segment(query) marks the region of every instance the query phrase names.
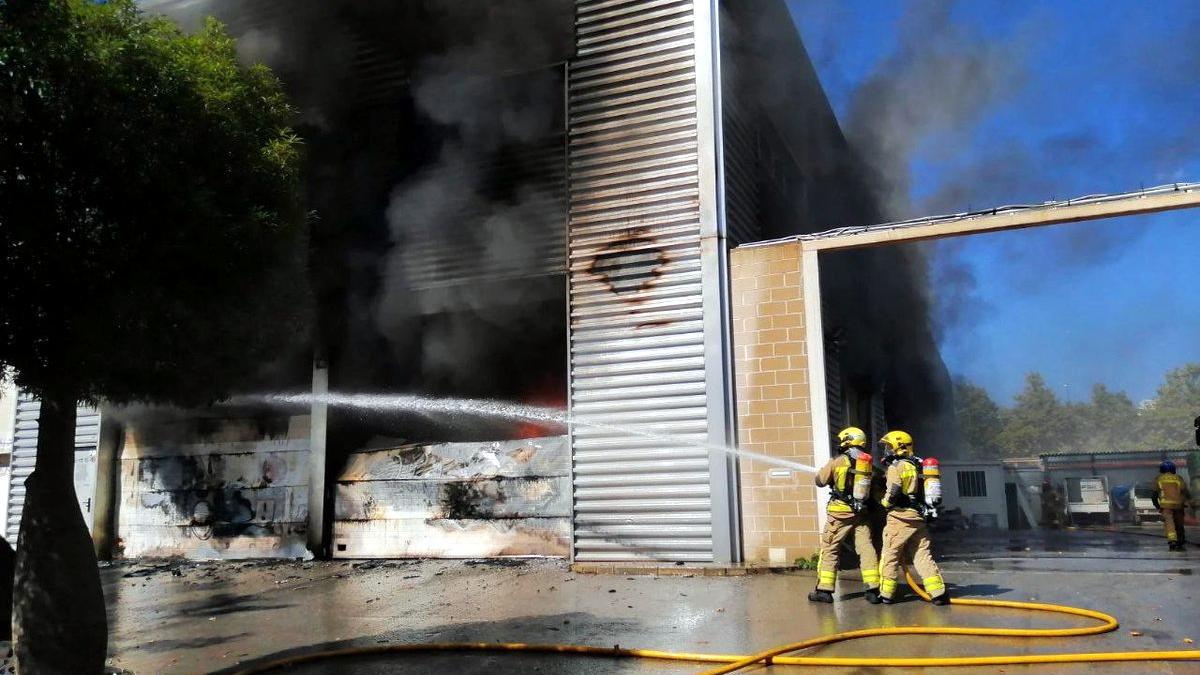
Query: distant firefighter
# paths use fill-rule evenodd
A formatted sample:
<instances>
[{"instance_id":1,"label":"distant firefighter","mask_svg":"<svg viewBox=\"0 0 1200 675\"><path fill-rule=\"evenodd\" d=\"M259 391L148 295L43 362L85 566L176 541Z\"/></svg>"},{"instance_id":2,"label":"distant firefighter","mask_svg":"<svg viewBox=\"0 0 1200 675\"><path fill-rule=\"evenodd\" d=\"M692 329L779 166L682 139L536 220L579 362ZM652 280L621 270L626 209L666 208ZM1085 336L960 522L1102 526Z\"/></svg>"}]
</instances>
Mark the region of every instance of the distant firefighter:
<instances>
[{"instance_id":1,"label":"distant firefighter","mask_svg":"<svg viewBox=\"0 0 1200 675\"><path fill-rule=\"evenodd\" d=\"M940 473L936 460L928 459L923 461L914 456L914 442L910 434L899 430L889 432L879 441L885 453L884 462L887 466L886 491L881 504L889 511L884 531L881 558L880 599L885 604L893 604L900 571L910 558L920 578L934 605L949 605L949 596L939 569L933 558L926 520L936 518L941 499Z\"/></svg>"},{"instance_id":2,"label":"distant firefighter","mask_svg":"<svg viewBox=\"0 0 1200 675\"><path fill-rule=\"evenodd\" d=\"M817 486L830 488L831 496L827 508L827 518L822 534L818 566L818 585L807 597L812 602L833 602L841 546L849 537L852 541L859 558L863 581L867 586L866 599L874 604L879 602L879 575L877 554L871 536L870 525L866 509L870 494L873 469L871 455L863 449L867 444L865 432L856 427L847 427L838 434L839 453L825 464L816 475L815 482Z\"/></svg>"},{"instance_id":3,"label":"distant firefighter","mask_svg":"<svg viewBox=\"0 0 1200 675\"><path fill-rule=\"evenodd\" d=\"M1042 518L1043 525L1053 528L1057 528L1061 526L1061 515L1063 506L1060 494L1048 479L1042 483L1041 496Z\"/></svg>"},{"instance_id":4,"label":"distant firefighter","mask_svg":"<svg viewBox=\"0 0 1200 675\"><path fill-rule=\"evenodd\" d=\"M1155 506L1162 515L1165 533L1170 551L1185 551L1186 537L1183 523L1184 519L1184 508L1192 498L1185 483L1176 473L1176 465L1168 460L1162 462L1152 497Z\"/></svg>"}]
</instances>

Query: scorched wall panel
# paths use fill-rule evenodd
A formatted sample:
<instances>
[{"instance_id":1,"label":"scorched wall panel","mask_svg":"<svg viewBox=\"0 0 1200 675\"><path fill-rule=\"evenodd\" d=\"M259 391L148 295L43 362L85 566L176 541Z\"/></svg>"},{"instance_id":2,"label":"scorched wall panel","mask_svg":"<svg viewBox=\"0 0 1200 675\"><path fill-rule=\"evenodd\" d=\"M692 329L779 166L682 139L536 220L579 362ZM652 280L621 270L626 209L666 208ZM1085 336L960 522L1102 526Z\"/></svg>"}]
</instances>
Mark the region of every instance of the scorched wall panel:
<instances>
[{"instance_id":1,"label":"scorched wall panel","mask_svg":"<svg viewBox=\"0 0 1200 675\"><path fill-rule=\"evenodd\" d=\"M334 556L346 558L431 557L460 558L525 555L566 556L569 552L571 501L570 466L565 437L551 437L530 440L409 446L352 453L338 480L335 505Z\"/></svg>"},{"instance_id":2,"label":"scorched wall panel","mask_svg":"<svg viewBox=\"0 0 1200 675\"><path fill-rule=\"evenodd\" d=\"M214 434L200 437L193 433L143 433L135 423L127 428L120 459L120 495L118 527L125 558L179 556L198 559L221 559L267 557L306 557L305 539L308 513L309 454L308 417L292 417L285 433L263 439L253 423L224 420Z\"/></svg>"}]
</instances>

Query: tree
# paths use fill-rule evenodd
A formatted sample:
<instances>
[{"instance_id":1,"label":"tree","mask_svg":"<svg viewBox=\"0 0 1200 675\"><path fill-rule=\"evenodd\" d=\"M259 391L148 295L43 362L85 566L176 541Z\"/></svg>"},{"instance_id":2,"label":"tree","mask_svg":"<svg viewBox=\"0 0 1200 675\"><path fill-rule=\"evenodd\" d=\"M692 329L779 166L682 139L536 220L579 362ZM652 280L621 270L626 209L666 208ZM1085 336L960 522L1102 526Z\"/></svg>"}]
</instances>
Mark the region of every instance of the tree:
<instances>
[{"instance_id":1,"label":"tree","mask_svg":"<svg viewBox=\"0 0 1200 675\"><path fill-rule=\"evenodd\" d=\"M1200 363L1189 363L1168 372L1149 407L1144 413L1146 433L1146 442L1157 448L1192 448L1195 442L1193 421L1200 413Z\"/></svg>"},{"instance_id":2,"label":"tree","mask_svg":"<svg viewBox=\"0 0 1200 675\"><path fill-rule=\"evenodd\" d=\"M277 79L264 67L240 67L232 40L214 20L192 35L184 35L166 20L143 17L130 0L8 0L0 3L0 252L0 366L12 366L19 385L42 400L36 470L29 478L18 549L13 628L22 672L101 672L106 648L105 613L96 562L83 520L71 497L74 412L76 401L206 403L222 397L302 326L307 295L296 279L302 260L304 220L299 198L299 142L289 129L293 114Z\"/></svg>"},{"instance_id":3,"label":"tree","mask_svg":"<svg viewBox=\"0 0 1200 675\"><path fill-rule=\"evenodd\" d=\"M1097 383L1093 387L1090 405L1081 406L1078 413L1079 423L1078 449L1082 451L1103 451L1140 448L1145 444L1137 408L1125 393L1109 391L1105 385Z\"/></svg>"},{"instance_id":4,"label":"tree","mask_svg":"<svg viewBox=\"0 0 1200 675\"><path fill-rule=\"evenodd\" d=\"M1002 410L993 400L985 389L962 378L957 378L954 383L954 397L955 413L967 446L969 456L976 458L997 458L1002 453L998 438L1003 429Z\"/></svg>"},{"instance_id":5,"label":"tree","mask_svg":"<svg viewBox=\"0 0 1200 675\"><path fill-rule=\"evenodd\" d=\"M1004 429L998 438L1006 456L1031 456L1043 453L1069 449L1075 434L1073 421L1067 409L1047 386L1042 375L1035 372L1027 375L1025 388L1018 395L1014 406L1005 416Z\"/></svg>"}]
</instances>

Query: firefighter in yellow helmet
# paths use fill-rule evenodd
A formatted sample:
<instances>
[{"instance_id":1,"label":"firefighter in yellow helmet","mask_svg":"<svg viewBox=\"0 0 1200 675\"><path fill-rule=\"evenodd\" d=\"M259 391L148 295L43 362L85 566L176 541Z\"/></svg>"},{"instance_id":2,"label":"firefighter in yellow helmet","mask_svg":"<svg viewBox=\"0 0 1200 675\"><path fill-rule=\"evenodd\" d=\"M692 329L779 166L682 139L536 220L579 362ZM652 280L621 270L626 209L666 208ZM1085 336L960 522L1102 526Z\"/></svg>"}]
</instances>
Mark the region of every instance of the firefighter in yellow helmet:
<instances>
[{"instance_id":1,"label":"firefighter in yellow helmet","mask_svg":"<svg viewBox=\"0 0 1200 675\"><path fill-rule=\"evenodd\" d=\"M864 449L867 444L865 432L856 427L847 427L838 434L838 454L825 463L817 473L815 482L818 487L828 487L831 491L826 520L822 533L818 565L818 582L815 590L808 595L809 601L832 603L841 547L848 538L852 540L859 558L863 581L867 585L866 598L874 604L879 602L879 583L878 560L871 533L865 504L870 497L870 488L873 469L871 456Z\"/></svg>"},{"instance_id":2,"label":"firefighter in yellow helmet","mask_svg":"<svg viewBox=\"0 0 1200 675\"><path fill-rule=\"evenodd\" d=\"M1152 497L1155 506L1160 510L1170 551L1184 551L1186 544L1183 524L1184 516L1184 508L1192 498L1185 483L1177 474L1174 462L1168 460L1161 463L1160 471Z\"/></svg>"},{"instance_id":3,"label":"firefighter in yellow helmet","mask_svg":"<svg viewBox=\"0 0 1200 675\"><path fill-rule=\"evenodd\" d=\"M880 599L885 604L893 604L900 573L910 558L935 606L949 604L949 597L940 571L933 558L926 522L927 509L931 513L940 501L940 494L927 501L923 492L921 462L914 455L913 439L907 432L897 430L889 432L879 442L885 454L884 463L887 467L885 493L880 505L889 511L883 533L880 569ZM940 493L940 481L937 488Z\"/></svg>"}]
</instances>

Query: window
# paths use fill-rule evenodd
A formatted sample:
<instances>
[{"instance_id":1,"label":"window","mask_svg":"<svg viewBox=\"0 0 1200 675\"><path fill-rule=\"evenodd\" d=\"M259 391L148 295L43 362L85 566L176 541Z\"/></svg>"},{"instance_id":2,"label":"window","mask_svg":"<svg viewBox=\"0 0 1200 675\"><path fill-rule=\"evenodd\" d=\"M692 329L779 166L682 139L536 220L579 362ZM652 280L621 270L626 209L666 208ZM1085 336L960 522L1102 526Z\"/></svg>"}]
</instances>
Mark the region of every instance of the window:
<instances>
[{"instance_id":1,"label":"window","mask_svg":"<svg viewBox=\"0 0 1200 675\"><path fill-rule=\"evenodd\" d=\"M958 491L959 497L987 497L985 471L957 471Z\"/></svg>"}]
</instances>

